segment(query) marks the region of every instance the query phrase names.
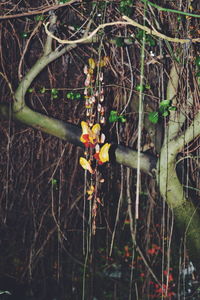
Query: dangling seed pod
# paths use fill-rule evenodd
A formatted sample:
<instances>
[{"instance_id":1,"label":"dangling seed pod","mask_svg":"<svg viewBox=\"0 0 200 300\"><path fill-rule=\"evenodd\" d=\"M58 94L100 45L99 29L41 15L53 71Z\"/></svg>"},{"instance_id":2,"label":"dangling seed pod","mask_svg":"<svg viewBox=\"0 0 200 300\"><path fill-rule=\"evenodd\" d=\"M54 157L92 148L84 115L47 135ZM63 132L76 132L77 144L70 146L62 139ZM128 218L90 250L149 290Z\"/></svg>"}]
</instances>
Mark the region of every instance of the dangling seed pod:
<instances>
[{"instance_id":1,"label":"dangling seed pod","mask_svg":"<svg viewBox=\"0 0 200 300\"><path fill-rule=\"evenodd\" d=\"M94 123L93 121L90 121L89 124L90 127L92 127Z\"/></svg>"},{"instance_id":2,"label":"dangling seed pod","mask_svg":"<svg viewBox=\"0 0 200 300\"><path fill-rule=\"evenodd\" d=\"M103 80L103 72L100 72L99 75L99 81L102 82Z\"/></svg>"},{"instance_id":3,"label":"dangling seed pod","mask_svg":"<svg viewBox=\"0 0 200 300\"><path fill-rule=\"evenodd\" d=\"M91 96L89 99L89 103L92 104L93 102L93 100Z\"/></svg>"},{"instance_id":4,"label":"dangling seed pod","mask_svg":"<svg viewBox=\"0 0 200 300\"><path fill-rule=\"evenodd\" d=\"M90 109L87 109L86 112L86 116L89 117L90 115Z\"/></svg>"},{"instance_id":5,"label":"dangling seed pod","mask_svg":"<svg viewBox=\"0 0 200 300\"><path fill-rule=\"evenodd\" d=\"M104 115L105 111L104 107L101 107L100 114L103 115Z\"/></svg>"},{"instance_id":6,"label":"dangling seed pod","mask_svg":"<svg viewBox=\"0 0 200 300\"><path fill-rule=\"evenodd\" d=\"M101 104L98 104L97 109L98 112L101 112L102 107Z\"/></svg>"},{"instance_id":7,"label":"dangling seed pod","mask_svg":"<svg viewBox=\"0 0 200 300\"><path fill-rule=\"evenodd\" d=\"M103 93L100 97L100 102L103 102L104 101L104 97Z\"/></svg>"},{"instance_id":8,"label":"dangling seed pod","mask_svg":"<svg viewBox=\"0 0 200 300\"><path fill-rule=\"evenodd\" d=\"M91 99L92 99L92 103L95 103L96 101L96 100L95 96L92 96Z\"/></svg>"},{"instance_id":9,"label":"dangling seed pod","mask_svg":"<svg viewBox=\"0 0 200 300\"><path fill-rule=\"evenodd\" d=\"M105 123L105 118L106 117L102 116L100 118L100 123L103 124Z\"/></svg>"},{"instance_id":10,"label":"dangling seed pod","mask_svg":"<svg viewBox=\"0 0 200 300\"><path fill-rule=\"evenodd\" d=\"M89 66L85 65L83 71L86 76L88 73L88 67Z\"/></svg>"}]
</instances>

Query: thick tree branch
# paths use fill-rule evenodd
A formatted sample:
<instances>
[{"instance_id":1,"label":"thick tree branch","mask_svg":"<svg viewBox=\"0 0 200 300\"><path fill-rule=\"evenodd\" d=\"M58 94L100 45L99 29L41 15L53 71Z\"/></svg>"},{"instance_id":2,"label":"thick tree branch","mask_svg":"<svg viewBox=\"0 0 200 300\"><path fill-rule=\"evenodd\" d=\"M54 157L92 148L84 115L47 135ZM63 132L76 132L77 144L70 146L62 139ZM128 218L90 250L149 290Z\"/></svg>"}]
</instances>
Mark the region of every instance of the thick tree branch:
<instances>
[{"instance_id":1,"label":"thick tree branch","mask_svg":"<svg viewBox=\"0 0 200 300\"><path fill-rule=\"evenodd\" d=\"M200 251L200 220L198 212L193 203L186 198L183 187L177 176L176 169L176 159L177 155L183 148L185 144L191 141L200 134L200 113L198 113L192 123L185 132L178 136L180 126L177 122L178 120L178 116L176 112L170 116L168 126L166 129L165 139L162 147L158 164L158 180L161 196L165 199L169 206L173 211L175 218L175 222L186 242L186 244L189 250L190 258L198 269L200 269L200 264L198 254ZM173 65L170 74L170 78L167 89L168 91L168 96L175 97L178 86L178 73L176 68Z\"/></svg>"},{"instance_id":2,"label":"thick tree branch","mask_svg":"<svg viewBox=\"0 0 200 300\"><path fill-rule=\"evenodd\" d=\"M8 106L4 105L0 105L0 115L7 119L11 115L13 119L32 127L57 137L75 145L84 148L84 144L80 141L80 137L82 132L80 127L69 123L65 123L61 121L44 115L34 111L25 105L20 111L16 112L9 112ZM126 147L119 145L112 145L111 150L115 157L116 162L124 165L131 168L137 168L137 151L134 151ZM143 153L140 154L141 164L141 171L151 175L156 166L156 157Z\"/></svg>"},{"instance_id":3,"label":"thick tree branch","mask_svg":"<svg viewBox=\"0 0 200 300\"><path fill-rule=\"evenodd\" d=\"M20 83L15 93L15 100L14 105L13 107L14 111L18 111L22 109L25 104L24 101L25 95L32 82L37 76L47 65L63 55L65 52L69 51L77 46L76 44L68 46L67 46L61 51L56 50L56 51L51 52L47 55L43 55L42 57L37 60L35 64L24 77Z\"/></svg>"}]
</instances>

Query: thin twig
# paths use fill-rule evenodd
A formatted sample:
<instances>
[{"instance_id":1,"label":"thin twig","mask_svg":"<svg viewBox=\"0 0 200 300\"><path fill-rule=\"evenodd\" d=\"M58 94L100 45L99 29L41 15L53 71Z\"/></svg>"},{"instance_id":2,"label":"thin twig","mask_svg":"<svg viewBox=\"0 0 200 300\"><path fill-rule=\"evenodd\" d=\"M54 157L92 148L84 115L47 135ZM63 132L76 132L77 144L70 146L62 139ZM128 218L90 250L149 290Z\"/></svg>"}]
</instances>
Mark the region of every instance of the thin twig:
<instances>
[{"instance_id":1,"label":"thin twig","mask_svg":"<svg viewBox=\"0 0 200 300\"><path fill-rule=\"evenodd\" d=\"M51 11L67 6L72 4L76 2L80 2L82 0L72 0L66 3L52 6L47 6L46 8L30 11L23 13L16 14L10 15L0 15L0 20L11 19L15 19L21 17L25 17L35 15L40 15L45 13Z\"/></svg>"}]
</instances>

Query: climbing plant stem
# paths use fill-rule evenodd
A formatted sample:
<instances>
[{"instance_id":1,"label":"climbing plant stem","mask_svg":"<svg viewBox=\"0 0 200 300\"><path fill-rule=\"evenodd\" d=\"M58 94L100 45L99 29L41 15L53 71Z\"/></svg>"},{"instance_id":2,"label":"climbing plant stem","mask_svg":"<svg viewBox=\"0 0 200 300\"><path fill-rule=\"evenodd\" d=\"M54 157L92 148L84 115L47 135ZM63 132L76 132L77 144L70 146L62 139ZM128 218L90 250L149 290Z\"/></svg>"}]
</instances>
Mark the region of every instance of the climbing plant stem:
<instances>
[{"instance_id":1,"label":"climbing plant stem","mask_svg":"<svg viewBox=\"0 0 200 300\"><path fill-rule=\"evenodd\" d=\"M140 84L139 103L139 110L138 129L138 139L137 148L138 152L137 167L137 174L136 193L135 213L135 218L138 219L139 217L139 201L140 183L141 163L140 159L141 147L141 136L143 125L143 96L142 89L143 91L144 72L144 67L145 49L146 35L145 31L143 31L143 35L141 53L141 58L140 63L141 61L140 72L141 72L140 77ZM145 22L146 8L146 4L144 10L144 15L143 22Z\"/></svg>"},{"instance_id":2,"label":"climbing plant stem","mask_svg":"<svg viewBox=\"0 0 200 300\"><path fill-rule=\"evenodd\" d=\"M182 15L193 17L200 18L200 15L190 13L181 11L168 8L164 8L158 5L151 2L152 1L145 0L141 0L143 3L151 5L151 6L156 8L160 11L170 12Z\"/></svg>"}]
</instances>

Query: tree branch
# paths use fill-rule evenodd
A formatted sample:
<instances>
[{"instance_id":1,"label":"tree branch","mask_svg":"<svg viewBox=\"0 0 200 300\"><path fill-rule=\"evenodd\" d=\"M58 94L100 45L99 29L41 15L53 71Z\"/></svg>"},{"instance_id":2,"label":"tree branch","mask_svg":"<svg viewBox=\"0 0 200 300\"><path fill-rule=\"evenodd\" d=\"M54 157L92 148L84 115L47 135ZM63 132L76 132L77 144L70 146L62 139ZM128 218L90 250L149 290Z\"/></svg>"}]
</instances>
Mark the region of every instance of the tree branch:
<instances>
[{"instance_id":1,"label":"tree branch","mask_svg":"<svg viewBox=\"0 0 200 300\"><path fill-rule=\"evenodd\" d=\"M11 115L13 119L32 127L43 132L50 134L66 141L80 147L84 148L84 144L80 141L80 137L82 132L80 127L69 123L65 123L61 121L39 113L32 110L25 105L21 111L15 112L9 112L8 106L4 105L0 105L0 115L5 118L7 118ZM119 145L115 145L113 144L109 153L113 153L115 158L116 162L124 165L131 168L137 168L137 151L134 151L126 147ZM152 174L156 166L156 157L143 153L140 154L141 164L141 171L148 174Z\"/></svg>"},{"instance_id":2,"label":"tree branch","mask_svg":"<svg viewBox=\"0 0 200 300\"><path fill-rule=\"evenodd\" d=\"M94 37L100 29L104 29L105 27L117 25L130 25L139 28L143 30L147 33L172 42L184 44L184 43L188 43L193 42L193 43L200 42L200 38L190 39L191 38L183 39L169 37L161 33L154 29L155 30L153 30L146 26L144 26L127 17L128 16L123 16L122 18L127 21L118 21L107 23L101 24L93 31L87 36L76 40L63 40L57 37L51 33L48 29L49 22L45 23L44 25L46 34L51 37L57 41L61 44L71 44L71 45L75 43L77 44L86 42Z\"/></svg>"}]
</instances>

